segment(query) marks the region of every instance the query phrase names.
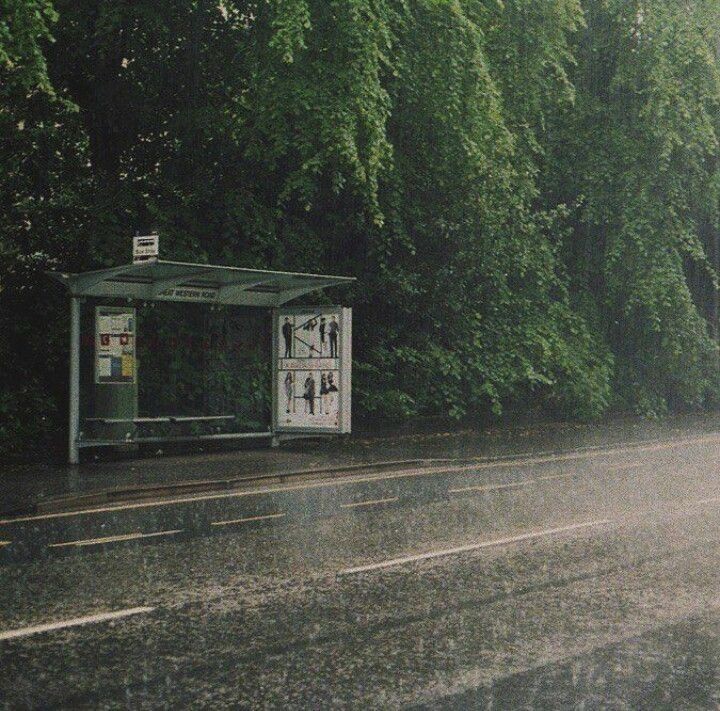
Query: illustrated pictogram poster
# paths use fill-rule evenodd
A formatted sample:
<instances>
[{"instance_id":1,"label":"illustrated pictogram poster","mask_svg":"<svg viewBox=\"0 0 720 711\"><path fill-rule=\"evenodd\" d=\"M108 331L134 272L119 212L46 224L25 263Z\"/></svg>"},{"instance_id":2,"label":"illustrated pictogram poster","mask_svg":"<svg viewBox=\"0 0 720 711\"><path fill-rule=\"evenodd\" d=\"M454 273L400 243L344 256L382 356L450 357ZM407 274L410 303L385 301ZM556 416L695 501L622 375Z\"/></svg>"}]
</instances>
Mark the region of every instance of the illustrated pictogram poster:
<instances>
[{"instance_id":1,"label":"illustrated pictogram poster","mask_svg":"<svg viewBox=\"0 0 720 711\"><path fill-rule=\"evenodd\" d=\"M275 366L274 371L274 412L275 426L278 431L313 431L350 432L351 372L351 309L339 307L318 307L276 311L274 321Z\"/></svg>"}]
</instances>

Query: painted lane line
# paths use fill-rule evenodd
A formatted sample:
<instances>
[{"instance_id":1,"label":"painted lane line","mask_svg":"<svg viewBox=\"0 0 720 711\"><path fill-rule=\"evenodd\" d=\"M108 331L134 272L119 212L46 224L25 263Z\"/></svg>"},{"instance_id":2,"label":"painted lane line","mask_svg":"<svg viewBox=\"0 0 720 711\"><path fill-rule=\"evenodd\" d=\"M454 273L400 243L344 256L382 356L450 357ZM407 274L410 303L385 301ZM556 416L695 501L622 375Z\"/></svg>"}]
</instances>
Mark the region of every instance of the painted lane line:
<instances>
[{"instance_id":1,"label":"painted lane line","mask_svg":"<svg viewBox=\"0 0 720 711\"><path fill-rule=\"evenodd\" d=\"M658 463L642 462L636 462L610 467L607 471L608 474L620 473L622 472L639 470L640 469L645 469L658 466Z\"/></svg>"},{"instance_id":2,"label":"painted lane line","mask_svg":"<svg viewBox=\"0 0 720 711\"><path fill-rule=\"evenodd\" d=\"M432 551L420 554L392 559L376 563L353 567L339 571L338 575L349 575L362 572L378 570L431 559L449 556L472 551L555 535L570 531L607 525L611 523L611 519L603 519L568 525L563 527L547 529L494 540L447 549Z\"/></svg>"},{"instance_id":3,"label":"painted lane line","mask_svg":"<svg viewBox=\"0 0 720 711\"><path fill-rule=\"evenodd\" d=\"M393 503L398 501L400 497L393 497L389 498L385 498L358 502L348 503L341 504L341 508L348 508L346 509L377 505L388 503Z\"/></svg>"},{"instance_id":4,"label":"painted lane line","mask_svg":"<svg viewBox=\"0 0 720 711\"><path fill-rule=\"evenodd\" d=\"M211 522L210 526L220 526L244 523L249 522L281 518L287 515L284 513L276 513L274 514L261 515L243 518Z\"/></svg>"},{"instance_id":5,"label":"painted lane line","mask_svg":"<svg viewBox=\"0 0 720 711\"><path fill-rule=\"evenodd\" d=\"M528 481L508 483L504 484L483 485L479 485L455 488L453 489L448 489L448 493L452 494L481 491L491 491L516 488L529 485L535 482L537 480L528 480Z\"/></svg>"},{"instance_id":6,"label":"painted lane line","mask_svg":"<svg viewBox=\"0 0 720 711\"><path fill-rule=\"evenodd\" d=\"M182 529L148 533L137 532L100 538L79 540L49 544L50 548L71 547L78 547L98 545L115 542L126 541L174 535L180 533L184 530Z\"/></svg>"},{"instance_id":7,"label":"painted lane line","mask_svg":"<svg viewBox=\"0 0 720 711\"><path fill-rule=\"evenodd\" d=\"M0 641L25 637L45 632L75 627L90 624L94 624L132 616L142 614L153 612L156 608L152 607L136 607L113 612L103 613L56 622L0 632Z\"/></svg>"},{"instance_id":8,"label":"painted lane line","mask_svg":"<svg viewBox=\"0 0 720 711\"><path fill-rule=\"evenodd\" d=\"M460 493L476 491L489 491L515 488L533 485L539 482L565 479L588 475L582 472L571 472L560 474L543 476L516 482L501 484L480 485L448 489L448 493ZM619 473L627 470L645 468L656 466L652 463L639 463L635 462L609 468L601 473L601 475Z\"/></svg>"},{"instance_id":9,"label":"painted lane line","mask_svg":"<svg viewBox=\"0 0 720 711\"><path fill-rule=\"evenodd\" d=\"M544 476L510 483L472 486L453 489L449 489L447 493L463 493L469 491L480 491L502 489L516 488L533 485L539 482L572 478L582 474L575 472L561 474Z\"/></svg>"},{"instance_id":10,"label":"painted lane line","mask_svg":"<svg viewBox=\"0 0 720 711\"><path fill-rule=\"evenodd\" d=\"M627 447L587 452L572 452L560 455L545 456L498 462L482 462L452 467L436 467L426 468L420 471L404 471L359 478L350 478L340 481L327 481L290 486L265 487L248 491L180 497L129 504L112 505L80 510L59 512L6 519L0 519L0 525L42 520L80 516L124 510L131 510L167 506L186 503L263 495L266 494L345 486L350 486L354 484L433 475L459 473L465 471L482 471L490 469L520 468L539 464L587 459L596 456L606 456L628 452L655 452L695 444L708 444L720 442L720 437L705 437L637 447Z\"/></svg>"},{"instance_id":11,"label":"painted lane line","mask_svg":"<svg viewBox=\"0 0 720 711\"><path fill-rule=\"evenodd\" d=\"M720 497L714 497L686 502L690 505L702 505L720 503Z\"/></svg>"}]
</instances>

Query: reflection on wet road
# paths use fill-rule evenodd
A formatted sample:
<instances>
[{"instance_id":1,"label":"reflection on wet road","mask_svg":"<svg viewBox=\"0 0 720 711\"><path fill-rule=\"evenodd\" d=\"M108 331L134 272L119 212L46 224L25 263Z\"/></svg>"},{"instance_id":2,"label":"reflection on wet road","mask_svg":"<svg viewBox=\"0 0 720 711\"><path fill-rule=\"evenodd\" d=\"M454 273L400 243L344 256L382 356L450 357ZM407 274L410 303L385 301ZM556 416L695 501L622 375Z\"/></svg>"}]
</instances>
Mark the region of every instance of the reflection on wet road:
<instances>
[{"instance_id":1,"label":"reflection on wet road","mask_svg":"<svg viewBox=\"0 0 720 711\"><path fill-rule=\"evenodd\" d=\"M720 704L720 616L716 610L663 626L648 633L606 645L562 662L543 665L505 677L494 683L434 700L431 704L417 704L416 709L521 708L575 708L582 699L585 708L667 709L716 709Z\"/></svg>"},{"instance_id":2,"label":"reflection on wet road","mask_svg":"<svg viewBox=\"0 0 720 711\"><path fill-rule=\"evenodd\" d=\"M720 484L716 479L720 459L720 438L709 438L486 464L462 462L332 481L318 481L158 502L138 502L66 515L52 514L0 522L0 617L0 701L11 707L62 706L66 707L175 708L188 706L356 707L531 708L651 708L716 708L720 682Z\"/></svg>"}]
</instances>

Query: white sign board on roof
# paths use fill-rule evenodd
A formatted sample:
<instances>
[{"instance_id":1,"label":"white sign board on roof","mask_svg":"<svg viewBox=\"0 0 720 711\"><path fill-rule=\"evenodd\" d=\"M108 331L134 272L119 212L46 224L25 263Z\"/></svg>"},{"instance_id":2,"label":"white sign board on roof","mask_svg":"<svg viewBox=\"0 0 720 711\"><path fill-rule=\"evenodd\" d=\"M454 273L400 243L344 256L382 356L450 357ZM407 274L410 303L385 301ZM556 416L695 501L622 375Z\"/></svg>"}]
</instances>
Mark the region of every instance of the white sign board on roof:
<instances>
[{"instance_id":1,"label":"white sign board on roof","mask_svg":"<svg viewBox=\"0 0 720 711\"><path fill-rule=\"evenodd\" d=\"M159 235L149 235L147 236L137 236L133 238L133 264L146 262L152 260L157 260L159 256Z\"/></svg>"}]
</instances>

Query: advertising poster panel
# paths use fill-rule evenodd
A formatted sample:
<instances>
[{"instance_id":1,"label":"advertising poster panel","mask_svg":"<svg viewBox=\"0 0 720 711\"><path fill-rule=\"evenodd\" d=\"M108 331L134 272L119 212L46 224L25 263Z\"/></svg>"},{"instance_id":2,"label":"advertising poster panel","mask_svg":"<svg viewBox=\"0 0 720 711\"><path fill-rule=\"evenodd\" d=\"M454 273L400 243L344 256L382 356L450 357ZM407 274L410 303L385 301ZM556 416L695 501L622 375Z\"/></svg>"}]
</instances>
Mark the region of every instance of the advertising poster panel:
<instances>
[{"instance_id":1,"label":"advertising poster panel","mask_svg":"<svg viewBox=\"0 0 720 711\"><path fill-rule=\"evenodd\" d=\"M306 308L279 310L274 313L274 423L276 431L297 432L323 431L332 432L350 432L351 376L351 309L339 307Z\"/></svg>"}]
</instances>

